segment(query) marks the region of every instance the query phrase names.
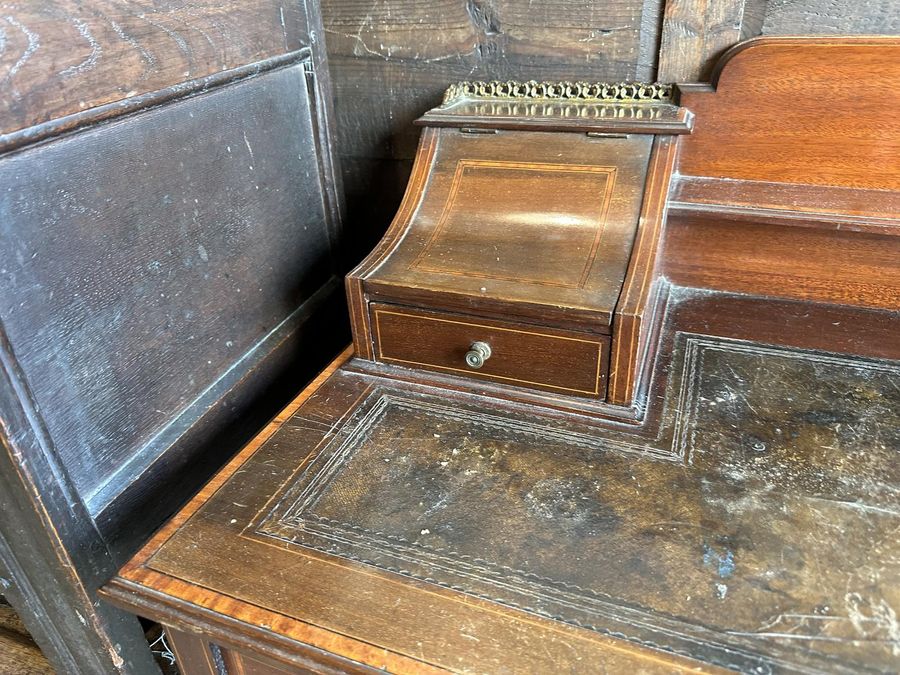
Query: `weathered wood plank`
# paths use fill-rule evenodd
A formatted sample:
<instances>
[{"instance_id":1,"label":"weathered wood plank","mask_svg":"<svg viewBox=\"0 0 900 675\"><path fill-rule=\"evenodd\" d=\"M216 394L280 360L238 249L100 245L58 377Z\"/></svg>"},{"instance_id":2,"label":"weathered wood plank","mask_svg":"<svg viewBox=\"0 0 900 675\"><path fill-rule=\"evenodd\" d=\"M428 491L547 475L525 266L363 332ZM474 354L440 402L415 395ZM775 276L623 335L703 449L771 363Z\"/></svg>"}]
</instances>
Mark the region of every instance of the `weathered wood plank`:
<instances>
[{"instance_id":1,"label":"weathered wood plank","mask_svg":"<svg viewBox=\"0 0 900 675\"><path fill-rule=\"evenodd\" d=\"M93 591L131 551L247 437L308 375L328 348L316 336L334 337L339 268L339 200L332 160L330 90L316 2L182 2L29 0L0 9L0 175L6 178L0 198L3 300L0 309L0 547L1 584L35 640L60 673L158 673L136 618L97 602Z\"/></svg>"},{"instance_id":2,"label":"weathered wood plank","mask_svg":"<svg viewBox=\"0 0 900 675\"><path fill-rule=\"evenodd\" d=\"M893 35L900 34L900 14L896 0L768 0L762 32L767 35L812 34L876 34Z\"/></svg>"},{"instance_id":3,"label":"weathered wood plank","mask_svg":"<svg viewBox=\"0 0 900 675\"><path fill-rule=\"evenodd\" d=\"M14 673L18 675L53 675L55 671L35 644L26 637L18 633L7 631L0 627L0 673Z\"/></svg>"},{"instance_id":4,"label":"weathered wood plank","mask_svg":"<svg viewBox=\"0 0 900 675\"><path fill-rule=\"evenodd\" d=\"M309 43L305 29L306 19L302 3L280 3L273 0L174 2L161 3L150 0L92 0L86 4L75 0L27 0L21 3L3 5L0 15L0 73L0 134L9 132L109 102L152 91L290 51Z\"/></svg>"},{"instance_id":5,"label":"weathered wood plank","mask_svg":"<svg viewBox=\"0 0 900 675\"><path fill-rule=\"evenodd\" d=\"M743 38L757 35L761 28L766 0L667 0L665 8L660 46L660 54L657 79L667 82L692 82L705 80L719 56L728 48Z\"/></svg>"},{"instance_id":6,"label":"weathered wood plank","mask_svg":"<svg viewBox=\"0 0 900 675\"><path fill-rule=\"evenodd\" d=\"M544 79L651 79L656 65L656 34L659 27L661 0L618 0L601 4L580 0L556 0L538 3L504 0L441 0L437 2L378 0L374 3L342 0L323 6L326 40L336 87L342 155L359 156L359 151L381 150L379 155L410 159L416 147L402 136L412 119L437 103L449 82L462 79L529 78ZM399 149L393 138L399 133L402 140Z\"/></svg>"},{"instance_id":7,"label":"weathered wood plank","mask_svg":"<svg viewBox=\"0 0 900 675\"><path fill-rule=\"evenodd\" d=\"M6 252L0 284L4 296L0 316L62 461L92 514L98 513L231 387L222 380L239 359L251 367L297 326L294 314L332 275L330 236L319 177L310 171L317 161L304 65L300 63L131 117L126 124L103 126L16 153L0 164L3 183L11 189L0 196L0 238Z\"/></svg>"},{"instance_id":8,"label":"weathered wood plank","mask_svg":"<svg viewBox=\"0 0 900 675\"><path fill-rule=\"evenodd\" d=\"M845 35L854 34L900 34L900 14L893 0L776 0L668 0L665 5L660 44L660 54L657 78L662 81L683 82L707 81L714 65L725 50L741 40L760 35L825 34Z\"/></svg>"}]
</instances>

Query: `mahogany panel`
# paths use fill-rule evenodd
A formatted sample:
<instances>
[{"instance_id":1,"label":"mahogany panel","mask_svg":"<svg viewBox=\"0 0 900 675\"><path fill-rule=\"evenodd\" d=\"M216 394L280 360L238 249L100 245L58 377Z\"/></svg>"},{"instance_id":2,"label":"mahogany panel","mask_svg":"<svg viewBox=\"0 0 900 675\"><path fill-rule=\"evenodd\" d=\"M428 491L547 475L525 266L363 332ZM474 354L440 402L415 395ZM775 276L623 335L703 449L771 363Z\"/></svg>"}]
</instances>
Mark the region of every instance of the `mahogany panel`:
<instances>
[{"instance_id":1,"label":"mahogany panel","mask_svg":"<svg viewBox=\"0 0 900 675\"><path fill-rule=\"evenodd\" d=\"M900 307L900 238L870 233L826 230L818 228L786 226L761 222L733 222L714 213L682 215L673 211L668 218L661 273L673 284L751 294L764 297L780 297L864 307L880 308L895 311Z\"/></svg>"},{"instance_id":2,"label":"mahogany panel","mask_svg":"<svg viewBox=\"0 0 900 675\"><path fill-rule=\"evenodd\" d=\"M666 217L668 187L671 180L677 149L676 141L670 137L659 137L654 141L637 235L614 315L607 400L617 405L644 407L643 393L654 350L654 329L658 327L667 289L658 272L660 251Z\"/></svg>"},{"instance_id":3,"label":"mahogany panel","mask_svg":"<svg viewBox=\"0 0 900 675\"><path fill-rule=\"evenodd\" d=\"M320 666L310 669L299 667L291 668L262 661L245 655L235 650L221 650L222 658L228 673L234 673L238 675L320 675L326 671ZM330 671L337 673L342 671Z\"/></svg>"},{"instance_id":4,"label":"mahogany panel","mask_svg":"<svg viewBox=\"0 0 900 675\"><path fill-rule=\"evenodd\" d=\"M218 671L215 656L212 650L212 645L202 637L172 628L166 626L165 631L180 673L191 675L218 675Z\"/></svg>"},{"instance_id":5,"label":"mahogany panel","mask_svg":"<svg viewBox=\"0 0 900 675\"><path fill-rule=\"evenodd\" d=\"M875 190L900 190L900 125L896 114L900 106L900 38L760 38L741 44L724 57L713 77L715 91L685 89L680 103L696 114L693 134L683 139L678 170L684 175L771 182L837 186ZM865 92L865 106L861 102L861 92Z\"/></svg>"},{"instance_id":6,"label":"mahogany panel","mask_svg":"<svg viewBox=\"0 0 900 675\"><path fill-rule=\"evenodd\" d=\"M593 138L578 132L510 131L467 133L466 129L443 128L423 139L421 163L410 187L420 194L410 193L387 238L350 276L361 279L366 292L379 299L499 318L514 318L533 323L607 334L627 266L641 207L653 136L647 134Z\"/></svg>"},{"instance_id":7,"label":"mahogany panel","mask_svg":"<svg viewBox=\"0 0 900 675\"><path fill-rule=\"evenodd\" d=\"M681 213L707 213L734 220L777 223L836 230L848 230L886 234L900 234L900 192L849 187L741 180L680 176L674 183L668 207Z\"/></svg>"}]
</instances>

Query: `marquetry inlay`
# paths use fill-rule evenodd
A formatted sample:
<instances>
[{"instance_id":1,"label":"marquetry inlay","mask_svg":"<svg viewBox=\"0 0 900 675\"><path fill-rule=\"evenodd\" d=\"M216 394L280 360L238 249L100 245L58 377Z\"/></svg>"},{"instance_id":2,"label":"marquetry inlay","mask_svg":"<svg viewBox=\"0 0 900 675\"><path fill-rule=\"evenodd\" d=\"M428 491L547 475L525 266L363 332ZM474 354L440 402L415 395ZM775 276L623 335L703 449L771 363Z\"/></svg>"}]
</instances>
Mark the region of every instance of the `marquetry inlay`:
<instances>
[{"instance_id":1,"label":"marquetry inlay","mask_svg":"<svg viewBox=\"0 0 900 675\"><path fill-rule=\"evenodd\" d=\"M465 403L381 387L371 391L332 438L280 492L248 535L313 549L545 617L678 652L702 640L713 663L744 672L767 672L792 663L778 636L810 641L825 637L862 641L859 648L879 659L891 648L888 623L849 621L846 613L874 611L889 599L873 595L871 573L897 579L895 485L883 483L896 461L886 423L896 418L898 370L896 364L701 336L682 335L660 436L640 446L611 431L581 430L575 425L525 419ZM825 563L833 555L828 538L835 532L860 544L852 565L840 573ZM845 433L844 423L865 432ZM832 499L819 496L826 484Z\"/></svg>"}]
</instances>

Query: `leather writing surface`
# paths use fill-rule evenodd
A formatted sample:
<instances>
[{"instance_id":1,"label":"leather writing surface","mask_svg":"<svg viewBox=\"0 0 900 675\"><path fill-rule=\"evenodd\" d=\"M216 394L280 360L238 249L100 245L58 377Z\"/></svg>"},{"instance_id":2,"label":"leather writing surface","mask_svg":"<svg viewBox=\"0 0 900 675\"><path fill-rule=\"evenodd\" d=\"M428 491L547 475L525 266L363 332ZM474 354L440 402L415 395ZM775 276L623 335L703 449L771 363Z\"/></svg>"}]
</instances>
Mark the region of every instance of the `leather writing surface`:
<instances>
[{"instance_id":1,"label":"leather writing surface","mask_svg":"<svg viewBox=\"0 0 900 675\"><path fill-rule=\"evenodd\" d=\"M147 562L150 569L270 610L449 667L471 667L473 654L492 655L491 645L474 645L468 655L435 635L488 620L476 608L481 600L509 608L746 672L769 672L782 668L860 672L861 667L889 668L895 661L891 621L880 612L897 604L897 515L892 506L897 487L898 370L895 363L688 334L679 339L662 425L655 439L581 426L573 419L549 419L492 408L476 397L455 400L341 371L287 421ZM446 593L461 605L453 615L422 617L435 593ZM330 562L329 584L307 577L321 554ZM263 563L271 575L254 572Z\"/></svg>"}]
</instances>

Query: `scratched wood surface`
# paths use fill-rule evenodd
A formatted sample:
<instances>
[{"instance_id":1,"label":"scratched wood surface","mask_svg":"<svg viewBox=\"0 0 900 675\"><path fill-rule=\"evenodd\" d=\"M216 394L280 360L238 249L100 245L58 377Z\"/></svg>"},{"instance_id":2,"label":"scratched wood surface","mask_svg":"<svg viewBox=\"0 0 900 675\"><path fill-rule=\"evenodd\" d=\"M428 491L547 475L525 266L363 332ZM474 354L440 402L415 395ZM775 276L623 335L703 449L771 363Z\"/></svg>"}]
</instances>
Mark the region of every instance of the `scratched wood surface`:
<instances>
[{"instance_id":1,"label":"scratched wood surface","mask_svg":"<svg viewBox=\"0 0 900 675\"><path fill-rule=\"evenodd\" d=\"M767 35L812 34L868 34L891 35L900 34L900 11L895 0L768 0L762 32Z\"/></svg>"},{"instance_id":2,"label":"scratched wood surface","mask_svg":"<svg viewBox=\"0 0 900 675\"><path fill-rule=\"evenodd\" d=\"M229 455L308 375L289 371L325 357L329 346L311 336L340 330L339 296L337 187L330 158L330 92L316 3L91 1L0 2L0 249L3 260L0 284L0 413L5 433L0 449L0 498L0 558L14 584L8 594L58 672L157 673L136 618L95 602L94 591L105 576Z\"/></svg>"},{"instance_id":3,"label":"scratched wood surface","mask_svg":"<svg viewBox=\"0 0 900 675\"><path fill-rule=\"evenodd\" d=\"M160 89L296 49L307 42L302 3L280 3L273 0L175 2L93 0L87 4L73 0L28 0L24 2L0 4L0 83L0 134L9 132L120 99Z\"/></svg>"}]
</instances>

